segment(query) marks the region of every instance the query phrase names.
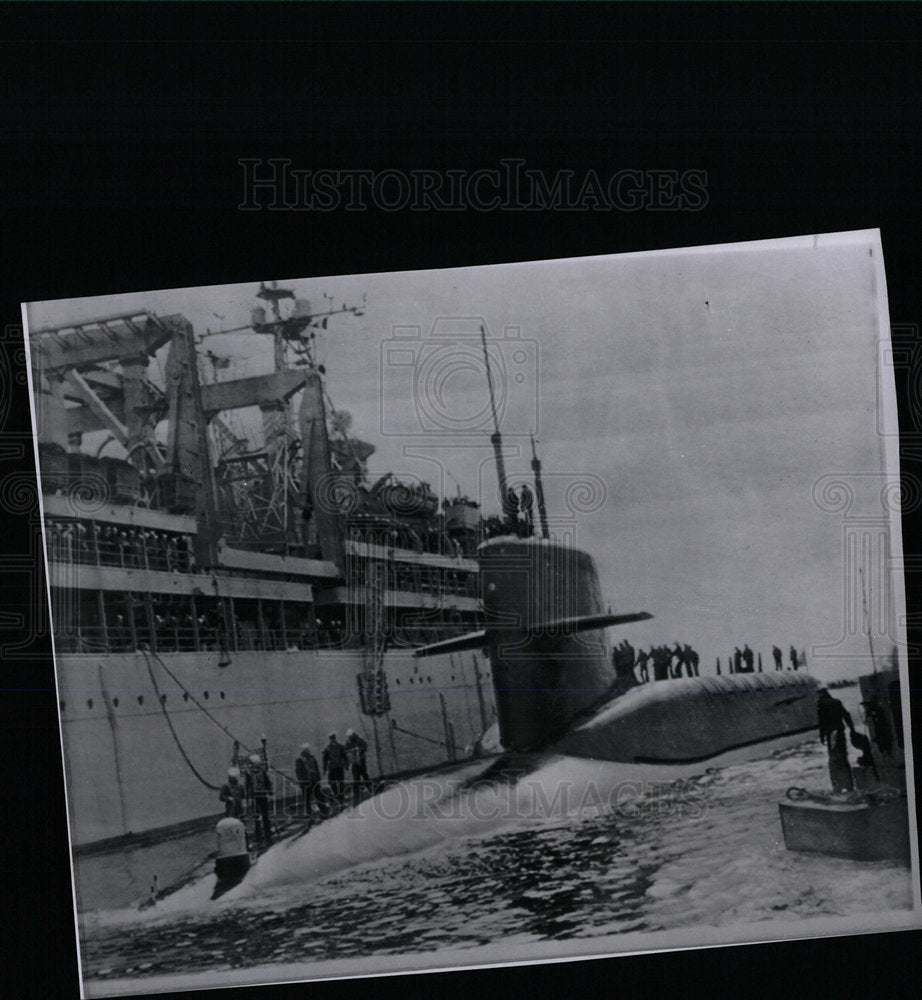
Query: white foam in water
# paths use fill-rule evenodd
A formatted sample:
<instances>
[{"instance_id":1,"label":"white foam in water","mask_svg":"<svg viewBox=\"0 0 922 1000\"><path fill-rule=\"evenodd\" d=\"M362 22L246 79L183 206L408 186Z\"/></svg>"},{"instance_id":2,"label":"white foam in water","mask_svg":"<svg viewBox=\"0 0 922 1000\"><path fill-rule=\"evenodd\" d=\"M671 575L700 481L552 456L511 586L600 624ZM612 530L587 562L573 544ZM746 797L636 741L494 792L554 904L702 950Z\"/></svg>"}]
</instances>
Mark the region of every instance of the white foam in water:
<instances>
[{"instance_id":1,"label":"white foam in water","mask_svg":"<svg viewBox=\"0 0 922 1000\"><path fill-rule=\"evenodd\" d=\"M665 783L704 773L707 765L660 766L591 761L559 756L534 758L534 769L512 785L502 780L485 780L465 789L464 784L487 769L484 763L402 782L294 840L284 842L267 852L244 881L222 898L229 901L246 899L285 886L299 885L351 867L427 851L454 839L490 837L500 829L553 822L580 815L597 815L648 791L651 783Z\"/></svg>"},{"instance_id":2,"label":"white foam in water","mask_svg":"<svg viewBox=\"0 0 922 1000\"><path fill-rule=\"evenodd\" d=\"M663 785L704 774L706 770L734 763L741 755L739 751L695 765L637 765L550 755L532 758L532 769L515 783L486 779L465 787L490 767L488 760L468 763L446 771L401 782L295 838L283 840L263 854L242 882L215 901L210 900L217 880L208 864L200 877L145 910L128 909L95 914L87 922L96 926L155 921L189 911L216 910L233 904L257 905L286 890L296 890L321 878L361 865L388 863L392 859L428 851L454 840L490 837L499 831L555 822L612 811L649 792L653 784Z\"/></svg>"},{"instance_id":3,"label":"white foam in water","mask_svg":"<svg viewBox=\"0 0 922 1000\"><path fill-rule=\"evenodd\" d=\"M502 785L481 786L467 791L462 790L463 784L485 770L482 760L475 765L399 783L320 825L302 837L282 843L267 852L243 882L223 897L228 900L247 898L270 888L308 882L350 867L424 851L459 837L491 834L511 811L507 806L510 790Z\"/></svg>"}]
</instances>

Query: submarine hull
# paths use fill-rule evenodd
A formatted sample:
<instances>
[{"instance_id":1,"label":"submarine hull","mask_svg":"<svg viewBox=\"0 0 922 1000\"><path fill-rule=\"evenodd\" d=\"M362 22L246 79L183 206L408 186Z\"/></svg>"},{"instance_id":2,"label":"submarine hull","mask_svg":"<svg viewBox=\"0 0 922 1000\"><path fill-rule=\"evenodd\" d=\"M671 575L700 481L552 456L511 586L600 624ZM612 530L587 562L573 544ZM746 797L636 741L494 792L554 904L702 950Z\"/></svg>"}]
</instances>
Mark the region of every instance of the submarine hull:
<instances>
[{"instance_id":1,"label":"submarine hull","mask_svg":"<svg viewBox=\"0 0 922 1000\"><path fill-rule=\"evenodd\" d=\"M576 756L624 762L693 763L736 749L808 732L816 726L816 680L807 674L794 672L682 678L631 686L614 669L605 623L650 616L613 616L604 612L596 567L591 554L561 543L542 539L506 536L486 541L479 550L486 628L479 641L489 641L500 741L507 750L524 752L548 748Z\"/></svg>"},{"instance_id":2,"label":"submarine hull","mask_svg":"<svg viewBox=\"0 0 922 1000\"><path fill-rule=\"evenodd\" d=\"M630 690L601 708L591 719L576 725L553 748L567 754L614 761L642 763L694 763L733 750L807 732L816 728L816 693L818 682L807 674L788 672L687 678L654 682Z\"/></svg>"}]
</instances>

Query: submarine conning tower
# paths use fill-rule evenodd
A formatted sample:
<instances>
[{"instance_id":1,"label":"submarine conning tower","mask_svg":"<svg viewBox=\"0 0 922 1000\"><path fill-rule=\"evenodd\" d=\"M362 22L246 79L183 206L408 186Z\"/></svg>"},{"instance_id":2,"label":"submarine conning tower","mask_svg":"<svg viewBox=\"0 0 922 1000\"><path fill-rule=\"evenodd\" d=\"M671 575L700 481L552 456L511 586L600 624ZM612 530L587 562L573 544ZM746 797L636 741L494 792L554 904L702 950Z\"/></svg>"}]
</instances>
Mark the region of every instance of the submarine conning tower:
<instances>
[{"instance_id":1,"label":"submarine conning tower","mask_svg":"<svg viewBox=\"0 0 922 1000\"><path fill-rule=\"evenodd\" d=\"M561 623L600 615L604 612L595 562L588 553L550 540L508 535L488 540L479 547L478 556L501 742L508 749L523 751L541 748L562 735L583 714L612 696L615 680L610 645L604 628L576 631Z\"/></svg>"}]
</instances>

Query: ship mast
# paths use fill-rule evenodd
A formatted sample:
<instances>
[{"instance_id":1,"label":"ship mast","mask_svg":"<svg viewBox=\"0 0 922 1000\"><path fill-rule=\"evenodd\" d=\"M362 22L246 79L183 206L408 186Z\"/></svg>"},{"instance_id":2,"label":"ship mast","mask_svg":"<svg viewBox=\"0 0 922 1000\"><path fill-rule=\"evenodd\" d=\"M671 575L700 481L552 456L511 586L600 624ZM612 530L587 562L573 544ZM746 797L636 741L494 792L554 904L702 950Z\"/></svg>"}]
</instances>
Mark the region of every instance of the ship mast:
<instances>
[{"instance_id":1,"label":"ship mast","mask_svg":"<svg viewBox=\"0 0 922 1000\"><path fill-rule=\"evenodd\" d=\"M484 327L481 325L480 329L488 383L491 411L493 419L494 433L490 436L494 451L502 509L504 516L508 519L511 514L508 503L507 496L508 491L506 473L502 451L502 437L500 432L496 408L493 382L487 347Z\"/></svg>"},{"instance_id":2,"label":"ship mast","mask_svg":"<svg viewBox=\"0 0 922 1000\"><path fill-rule=\"evenodd\" d=\"M326 425L327 415L324 403L323 366L316 364L312 350L313 326L326 327L328 318L341 313L364 315L356 306L345 306L314 312L307 301L298 299L292 290L278 287L278 281L262 282L257 297L269 303L272 318L267 320L262 310L255 310L251 327L256 333L273 335L275 377L281 378L293 372L289 365L289 345L293 347L302 376L303 393L299 416L301 451L300 476L294 447L298 439L294 431L291 395L261 404L266 458L272 495L267 504L273 524L277 524L283 548L309 544L305 525L298 523L306 515L313 525L311 536L316 535L325 558L341 566L342 556L336 513L326 504L316 502L315 492L319 483L331 469L330 450ZM295 305L288 315L282 314L281 301L291 299ZM299 507L304 513L300 519L293 514Z\"/></svg>"},{"instance_id":3,"label":"ship mast","mask_svg":"<svg viewBox=\"0 0 922 1000\"><path fill-rule=\"evenodd\" d=\"M531 463L531 467L534 473L535 489L537 503L542 533L542 536L546 541L549 537L546 506L541 475L541 463L537 456L534 435L530 435L532 453L533 457Z\"/></svg>"},{"instance_id":4,"label":"ship mast","mask_svg":"<svg viewBox=\"0 0 922 1000\"><path fill-rule=\"evenodd\" d=\"M858 570L861 581L863 613L866 627L873 673L877 674L876 661L874 655L870 618L868 608L864 577L863 568L859 566Z\"/></svg>"}]
</instances>

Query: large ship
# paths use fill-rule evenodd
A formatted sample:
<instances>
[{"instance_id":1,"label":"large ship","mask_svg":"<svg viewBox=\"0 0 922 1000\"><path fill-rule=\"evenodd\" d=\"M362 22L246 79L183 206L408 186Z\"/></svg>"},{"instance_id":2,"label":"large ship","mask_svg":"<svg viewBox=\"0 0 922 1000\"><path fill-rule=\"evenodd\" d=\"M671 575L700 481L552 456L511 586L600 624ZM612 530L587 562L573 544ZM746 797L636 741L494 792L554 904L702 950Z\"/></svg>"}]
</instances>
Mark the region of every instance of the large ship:
<instances>
[{"instance_id":1,"label":"large ship","mask_svg":"<svg viewBox=\"0 0 922 1000\"><path fill-rule=\"evenodd\" d=\"M815 724L815 679L804 674L691 677L639 685L632 671L619 673L605 629L650 618L650 613L605 611L594 559L549 533L537 455L532 462L539 520L518 517L508 486L485 337L482 342L494 424L493 443L502 516L484 519L477 504L462 496L440 500L427 484L384 477L370 483L366 463L374 447L349 436L349 420L332 408L312 346L312 331L327 321L285 289L262 285L259 294L272 310L256 309L247 330L273 337L274 371L239 379L202 378L210 353L199 350L191 324L183 316L119 315L69 327L30 331L39 455L72 838L78 846L207 818L230 755L254 750L292 759L305 739L319 751L330 732L353 728L366 738L379 776L402 774L460 760L487 745L521 754L556 752L624 763L693 764L731 751L797 740ZM227 415L242 408L261 411L261 446L235 431ZM148 376L154 358L164 363L162 381ZM119 455L99 456L112 440ZM83 447L102 431L102 446ZM276 797L295 791L283 781Z\"/></svg>"},{"instance_id":2,"label":"large ship","mask_svg":"<svg viewBox=\"0 0 922 1000\"><path fill-rule=\"evenodd\" d=\"M426 483L366 477L373 446L349 435L349 415L333 410L312 348L316 331L336 312L360 312L355 306L319 313L275 283L261 286L248 331L272 341L275 370L255 377L221 378L229 366L203 345L185 316L126 313L30 333L40 477L72 843L78 847L185 823L217 812L216 792L234 752L268 751L285 772L305 741L319 754L330 734L352 728L369 742L369 765L381 775L410 772L470 755L496 718L489 663L480 650L414 660L411 649L477 628L481 617L475 552L485 529L477 504L461 496L440 501ZM234 413L260 413L261 434L242 434ZM276 782L277 796L295 788Z\"/></svg>"}]
</instances>

